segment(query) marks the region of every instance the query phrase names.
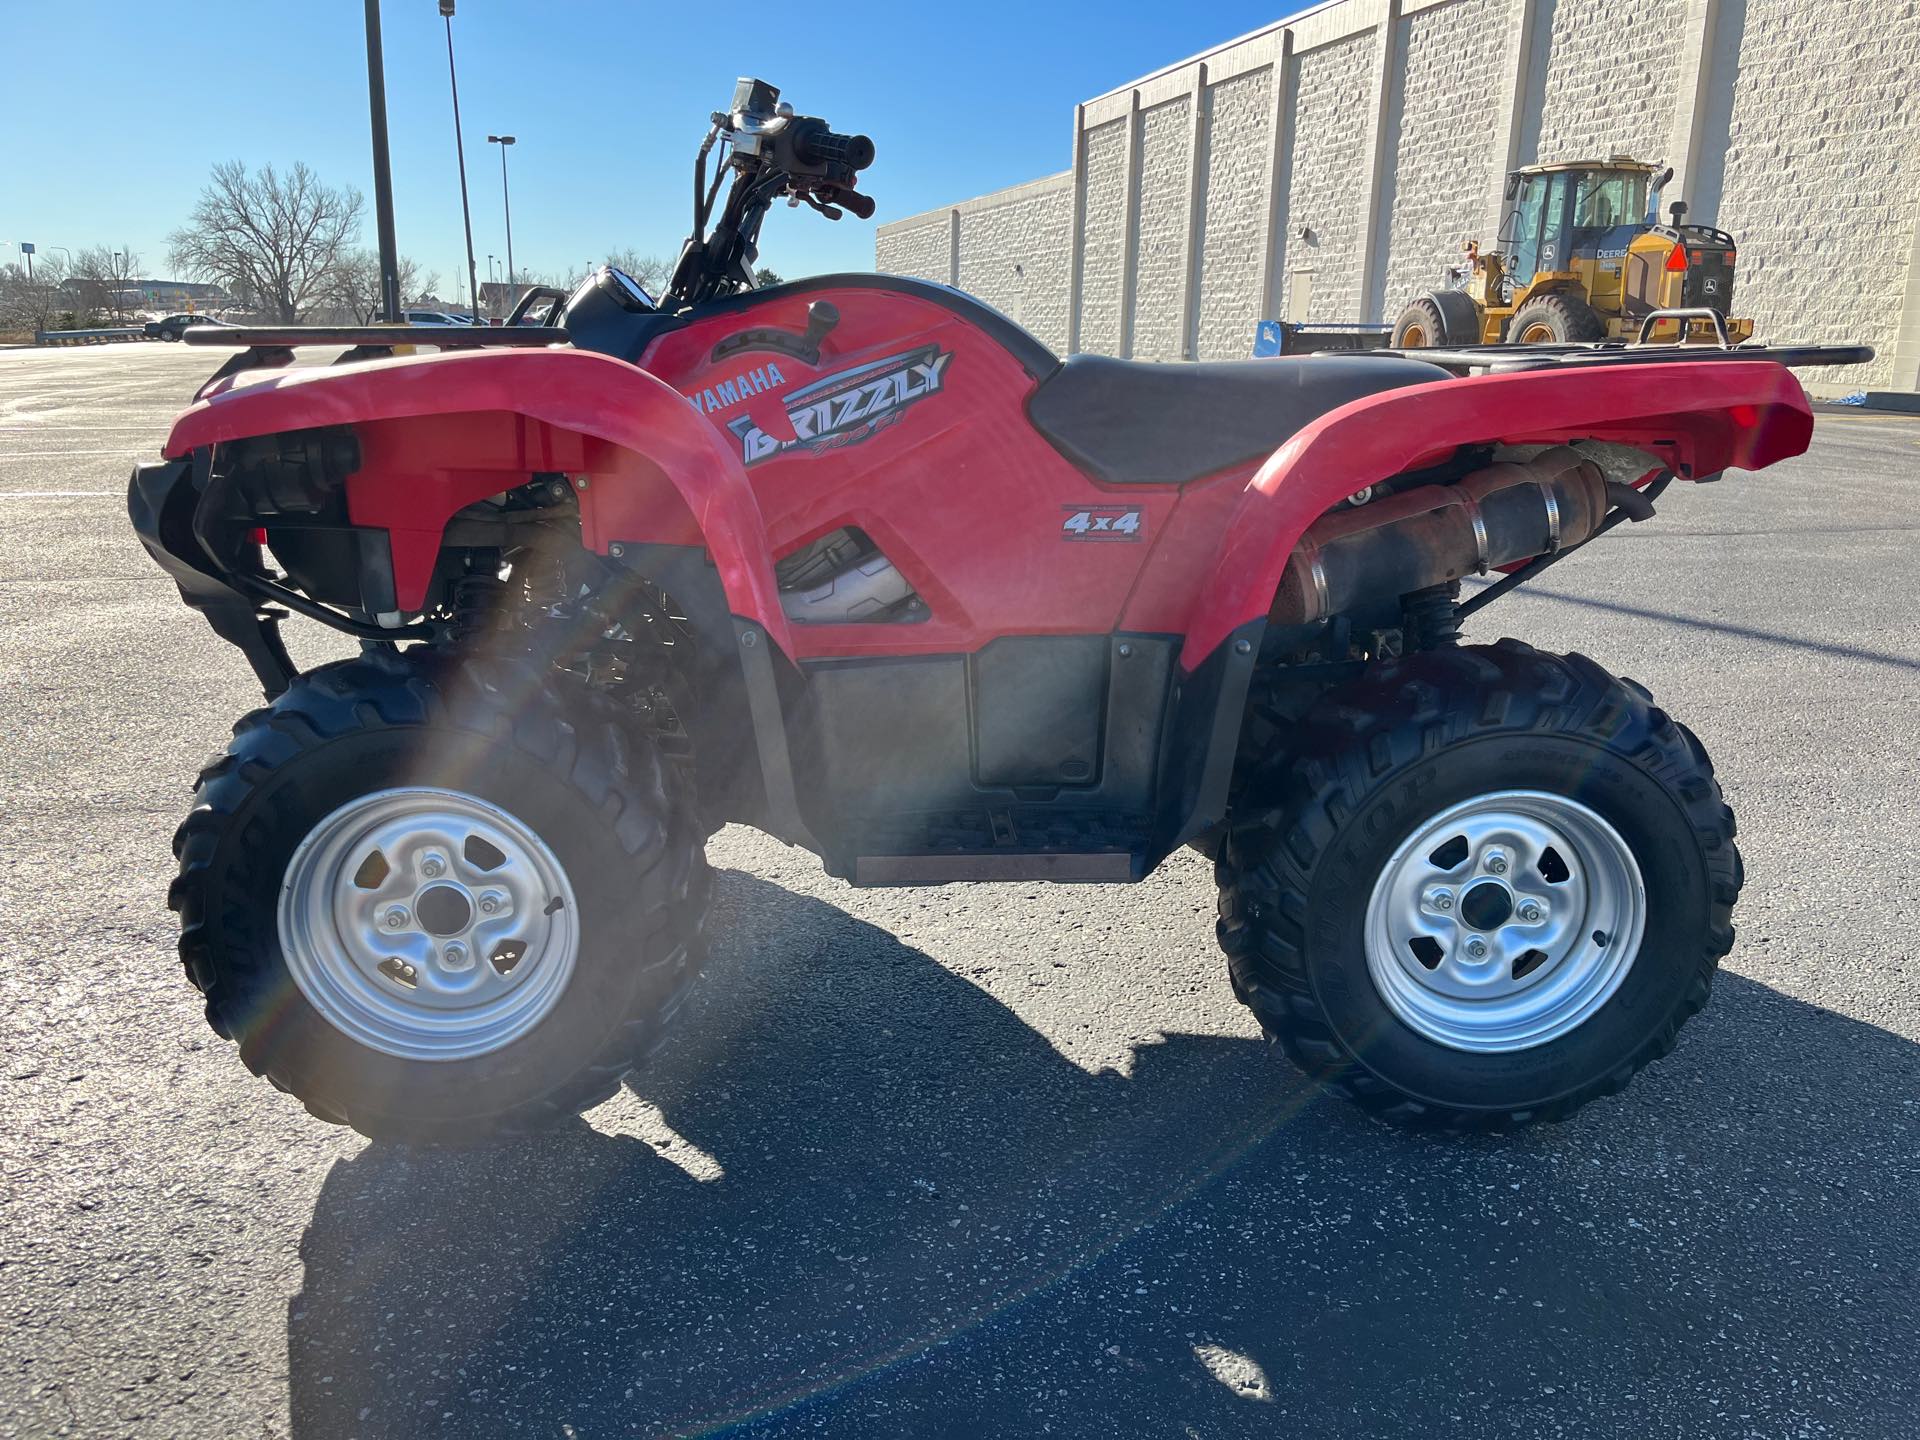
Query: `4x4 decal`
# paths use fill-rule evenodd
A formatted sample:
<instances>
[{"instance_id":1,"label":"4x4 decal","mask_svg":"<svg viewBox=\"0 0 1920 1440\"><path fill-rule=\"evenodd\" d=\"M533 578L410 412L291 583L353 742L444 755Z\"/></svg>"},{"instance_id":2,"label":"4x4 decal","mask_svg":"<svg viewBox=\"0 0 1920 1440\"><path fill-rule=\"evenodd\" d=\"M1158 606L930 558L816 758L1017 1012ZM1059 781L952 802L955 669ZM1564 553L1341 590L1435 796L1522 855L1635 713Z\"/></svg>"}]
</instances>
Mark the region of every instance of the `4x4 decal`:
<instances>
[{"instance_id":1,"label":"4x4 decal","mask_svg":"<svg viewBox=\"0 0 1920 1440\"><path fill-rule=\"evenodd\" d=\"M785 397L787 416L797 438L784 442L761 429L749 415L729 420L727 429L741 442L743 464L750 466L794 448L819 450L856 444L897 420L913 402L940 391L952 352L928 345L829 375Z\"/></svg>"},{"instance_id":2,"label":"4x4 decal","mask_svg":"<svg viewBox=\"0 0 1920 1440\"><path fill-rule=\"evenodd\" d=\"M1067 512L1061 528L1061 539L1071 541L1108 542L1138 542L1144 539L1144 514L1141 507L1112 505L1084 506L1064 505L1063 510Z\"/></svg>"}]
</instances>

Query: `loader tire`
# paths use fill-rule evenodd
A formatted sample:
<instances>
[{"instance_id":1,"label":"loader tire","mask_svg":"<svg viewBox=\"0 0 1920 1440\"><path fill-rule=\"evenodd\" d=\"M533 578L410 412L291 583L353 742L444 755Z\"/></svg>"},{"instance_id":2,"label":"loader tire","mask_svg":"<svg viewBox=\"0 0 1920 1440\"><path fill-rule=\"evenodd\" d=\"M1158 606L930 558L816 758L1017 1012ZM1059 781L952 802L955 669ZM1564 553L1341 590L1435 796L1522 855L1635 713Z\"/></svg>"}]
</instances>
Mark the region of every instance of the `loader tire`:
<instances>
[{"instance_id":1,"label":"loader tire","mask_svg":"<svg viewBox=\"0 0 1920 1440\"><path fill-rule=\"evenodd\" d=\"M1395 349L1465 346L1479 343L1479 312L1472 299L1463 292L1445 291L1419 296L1403 309L1394 326L1390 344Z\"/></svg>"},{"instance_id":2,"label":"loader tire","mask_svg":"<svg viewBox=\"0 0 1920 1440\"><path fill-rule=\"evenodd\" d=\"M1509 323L1507 337L1511 343L1584 343L1606 339L1606 323L1583 298L1569 293L1556 291L1529 299L1516 312Z\"/></svg>"},{"instance_id":3,"label":"loader tire","mask_svg":"<svg viewBox=\"0 0 1920 1440\"><path fill-rule=\"evenodd\" d=\"M1506 640L1395 661L1321 701L1258 793L1274 798L1235 817L1217 861L1220 938L1236 994L1301 1070L1381 1118L1413 1127L1493 1131L1566 1118L1597 1097L1618 1092L1638 1070L1672 1049L1681 1025L1705 1004L1716 966L1734 942L1730 913L1743 879L1732 819L1700 743L1633 682L1615 679L1582 655L1550 656Z\"/></svg>"},{"instance_id":4,"label":"loader tire","mask_svg":"<svg viewBox=\"0 0 1920 1440\"><path fill-rule=\"evenodd\" d=\"M454 660L414 653L377 652L307 672L274 702L237 723L232 744L200 773L192 810L174 838L180 868L168 901L181 918L180 957L216 1032L237 1042L244 1063L320 1117L383 1139L459 1143L542 1127L601 1102L658 1046L700 968L708 879L698 828L661 758L598 697L542 668L507 659Z\"/></svg>"}]
</instances>

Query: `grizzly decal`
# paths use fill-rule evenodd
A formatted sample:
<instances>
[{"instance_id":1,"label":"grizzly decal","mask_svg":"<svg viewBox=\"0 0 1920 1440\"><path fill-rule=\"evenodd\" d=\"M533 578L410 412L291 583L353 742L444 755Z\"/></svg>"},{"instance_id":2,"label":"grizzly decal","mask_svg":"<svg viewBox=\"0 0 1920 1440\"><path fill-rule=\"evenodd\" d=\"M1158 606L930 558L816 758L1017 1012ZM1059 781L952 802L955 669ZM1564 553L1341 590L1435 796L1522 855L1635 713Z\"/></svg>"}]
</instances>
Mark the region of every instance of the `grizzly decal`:
<instances>
[{"instance_id":1,"label":"grizzly decal","mask_svg":"<svg viewBox=\"0 0 1920 1440\"><path fill-rule=\"evenodd\" d=\"M728 428L741 443L743 464L752 465L796 447L816 451L859 443L900 418L909 405L940 390L952 353L929 345L829 375L785 397L785 408L796 438L785 442L763 431L750 416L742 415L728 422Z\"/></svg>"}]
</instances>

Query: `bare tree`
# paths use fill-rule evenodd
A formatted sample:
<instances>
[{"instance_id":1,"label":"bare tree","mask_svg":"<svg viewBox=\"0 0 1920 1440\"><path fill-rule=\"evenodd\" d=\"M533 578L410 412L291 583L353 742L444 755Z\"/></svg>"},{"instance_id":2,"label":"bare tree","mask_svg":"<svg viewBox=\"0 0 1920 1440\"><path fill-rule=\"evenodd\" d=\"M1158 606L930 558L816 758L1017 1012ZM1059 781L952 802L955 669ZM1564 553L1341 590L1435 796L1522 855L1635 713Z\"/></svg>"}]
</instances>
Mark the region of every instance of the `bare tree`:
<instances>
[{"instance_id":1,"label":"bare tree","mask_svg":"<svg viewBox=\"0 0 1920 1440\"><path fill-rule=\"evenodd\" d=\"M140 256L123 245L117 249L103 246L88 247L79 251L74 262L74 277L82 282L82 301L90 309L102 311L119 321L137 306L137 297L132 292L132 281L137 278Z\"/></svg>"},{"instance_id":2,"label":"bare tree","mask_svg":"<svg viewBox=\"0 0 1920 1440\"><path fill-rule=\"evenodd\" d=\"M643 255L632 247L608 251L605 263L623 271L641 285L649 294L657 296L665 287L671 276L674 262L656 255Z\"/></svg>"},{"instance_id":3,"label":"bare tree","mask_svg":"<svg viewBox=\"0 0 1920 1440\"><path fill-rule=\"evenodd\" d=\"M38 255L30 278L23 264L10 264L0 268L0 330L32 331L54 328L56 319L69 307L58 289L69 276L69 266L56 252Z\"/></svg>"},{"instance_id":4,"label":"bare tree","mask_svg":"<svg viewBox=\"0 0 1920 1440\"><path fill-rule=\"evenodd\" d=\"M216 164L186 226L170 235L170 261L175 267L199 277L217 280L237 296L245 297L282 323L295 323L306 308L327 298L342 257L356 234L365 203L357 189L328 187L303 163L296 163L283 178L270 164L250 175L242 161Z\"/></svg>"},{"instance_id":5,"label":"bare tree","mask_svg":"<svg viewBox=\"0 0 1920 1440\"><path fill-rule=\"evenodd\" d=\"M362 248L343 252L334 268L325 298L330 304L351 313L356 323L367 324L381 319L384 307L379 254L375 251ZM410 257L400 256L396 262L402 304L413 304L437 288L439 282L437 272L421 274L416 263Z\"/></svg>"}]
</instances>

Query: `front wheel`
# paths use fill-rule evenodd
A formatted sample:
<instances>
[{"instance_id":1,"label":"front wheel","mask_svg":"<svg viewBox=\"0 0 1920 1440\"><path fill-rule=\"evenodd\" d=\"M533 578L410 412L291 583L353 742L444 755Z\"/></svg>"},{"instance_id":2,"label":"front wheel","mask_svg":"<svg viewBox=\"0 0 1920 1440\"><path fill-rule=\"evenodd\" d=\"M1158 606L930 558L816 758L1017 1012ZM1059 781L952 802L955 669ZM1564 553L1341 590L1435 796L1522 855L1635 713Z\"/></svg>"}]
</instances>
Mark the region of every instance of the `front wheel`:
<instances>
[{"instance_id":1,"label":"front wheel","mask_svg":"<svg viewBox=\"0 0 1920 1440\"><path fill-rule=\"evenodd\" d=\"M1399 661L1329 698L1307 718L1286 762L1248 768L1250 797L1220 853L1220 936L1237 993L1299 1066L1376 1113L1403 1123L1489 1130L1566 1117L1671 1049L1681 1025L1705 1003L1716 964L1733 943L1730 913L1742 879L1731 819L1700 744L1635 687L1579 656L1555 657L1509 641Z\"/></svg>"},{"instance_id":2,"label":"front wheel","mask_svg":"<svg viewBox=\"0 0 1920 1440\"><path fill-rule=\"evenodd\" d=\"M697 829L658 756L582 687L570 692L528 664L375 653L305 674L270 707L242 719L229 750L206 769L175 843L181 869L169 897L182 922L180 953L216 1031L238 1042L244 1062L320 1116L380 1137L443 1142L536 1128L599 1102L657 1045L698 969L707 880Z\"/></svg>"},{"instance_id":3,"label":"front wheel","mask_svg":"<svg viewBox=\"0 0 1920 1440\"><path fill-rule=\"evenodd\" d=\"M1521 305L1509 322L1507 337L1509 341L1525 344L1561 343L1589 343L1604 340L1607 335L1607 324L1583 297L1566 292L1554 291L1531 298Z\"/></svg>"}]
</instances>

